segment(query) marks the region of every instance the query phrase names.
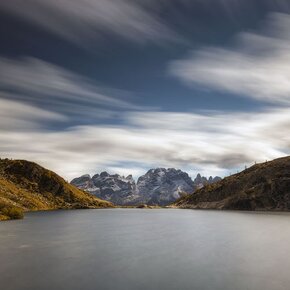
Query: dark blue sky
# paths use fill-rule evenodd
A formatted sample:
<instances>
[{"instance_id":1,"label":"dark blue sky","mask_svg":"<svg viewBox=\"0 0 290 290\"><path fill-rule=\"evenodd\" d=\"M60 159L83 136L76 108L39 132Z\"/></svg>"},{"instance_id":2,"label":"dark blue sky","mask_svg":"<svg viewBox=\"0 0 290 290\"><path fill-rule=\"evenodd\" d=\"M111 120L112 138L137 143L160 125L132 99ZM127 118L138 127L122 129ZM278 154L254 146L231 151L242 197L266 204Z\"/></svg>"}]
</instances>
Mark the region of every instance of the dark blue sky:
<instances>
[{"instance_id":1,"label":"dark blue sky","mask_svg":"<svg viewBox=\"0 0 290 290\"><path fill-rule=\"evenodd\" d=\"M180 167L193 173L200 171L210 174L225 174L254 161L256 155L252 150L260 150L257 159L271 158L288 153L288 139L282 144L273 144L270 137L261 142L268 142L265 150L261 153L257 130L262 121L257 122L248 132L237 135L241 127L250 126L246 121L254 119L263 120L271 118L283 109L288 108L287 85L281 81L284 90L276 89L276 82L268 83L270 62L281 63L275 57L283 48L286 36L284 26L288 23L289 1L251 0L178 0L119 1L107 0L60 1L36 0L28 1L12 0L0 3L1 67L0 96L3 108L8 108L2 118L2 133L10 139L1 150L5 156L29 158L48 166L67 176L105 169L125 173L132 171L137 174L153 166ZM41 143L31 150L21 149L22 138L19 132L26 132L33 138L48 138L52 145L48 149ZM57 140L83 138L84 143L73 148ZM217 138L219 144L226 142L226 147L211 148ZM248 148L244 148L245 138L256 141ZM116 150L118 143L116 135L126 149ZM289 76L279 66L280 78ZM237 128L225 128L221 133L221 128L230 123ZM68 156L59 159L56 149ZM154 143L154 131L160 138ZM263 82L267 83L269 89L263 89ZM28 143L35 139L25 139ZM105 155L98 159L95 155Z\"/></svg>"}]
</instances>

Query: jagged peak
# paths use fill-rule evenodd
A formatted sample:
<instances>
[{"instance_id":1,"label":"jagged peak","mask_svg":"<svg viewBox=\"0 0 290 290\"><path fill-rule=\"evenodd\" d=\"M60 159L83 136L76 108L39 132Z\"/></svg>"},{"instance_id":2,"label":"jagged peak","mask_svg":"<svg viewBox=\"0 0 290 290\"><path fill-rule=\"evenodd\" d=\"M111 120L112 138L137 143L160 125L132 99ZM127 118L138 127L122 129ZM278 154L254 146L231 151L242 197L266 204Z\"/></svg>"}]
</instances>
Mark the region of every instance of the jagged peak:
<instances>
[{"instance_id":1,"label":"jagged peak","mask_svg":"<svg viewBox=\"0 0 290 290\"><path fill-rule=\"evenodd\" d=\"M101 172L100 175L101 177L105 177L109 176L109 173L105 171Z\"/></svg>"},{"instance_id":2,"label":"jagged peak","mask_svg":"<svg viewBox=\"0 0 290 290\"><path fill-rule=\"evenodd\" d=\"M84 174L80 177L83 178L91 178L90 174Z\"/></svg>"}]
</instances>

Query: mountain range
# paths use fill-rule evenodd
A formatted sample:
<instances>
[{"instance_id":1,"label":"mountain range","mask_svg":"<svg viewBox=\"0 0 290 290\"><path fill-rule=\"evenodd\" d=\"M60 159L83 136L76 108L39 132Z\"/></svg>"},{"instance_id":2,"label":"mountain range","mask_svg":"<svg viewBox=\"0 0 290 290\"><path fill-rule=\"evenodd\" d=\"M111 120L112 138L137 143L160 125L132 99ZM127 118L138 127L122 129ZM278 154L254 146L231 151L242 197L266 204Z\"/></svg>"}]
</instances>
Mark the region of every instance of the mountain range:
<instances>
[{"instance_id":1,"label":"mountain range","mask_svg":"<svg viewBox=\"0 0 290 290\"><path fill-rule=\"evenodd\" d=\"M111 203L100 199L86 192L79 189L68 183L62 178L55 173L42 167L35 163L23 160L18 160L0 159L0 220L15 218L21 218L23 215L23 211L48 210L57 209L90 208L99 208L114 207Z\"/></svg>"},{"instance_id":2,"label":"mountain range","mask_svg":"<svg viewBox=\"0 0 290 290\"><path fill-rule=\"evenodd\" d=\"M91 176L87 174L72 180L71 183L80 189L84 190L95 195L100 198L111 202L118 205L136 205L140 204L157 205L163 206L172 203L182 196L191 193L207 184L211 184L220 180L220 177L209 177L209 179L198 174L194 180L191 179L187 173L175 168L157 168L155 169L151 169L145 174L139 177L136 182L131 175L126 177L116 174L110 175L109 173L105 172Z\"/></svg>"},{"instance_id":3,"label":"mountain range","mask_svg":"<svg viewBox=\"0 0 290 290\"><path fill-rule=\"evenodd\" d=\"M74 179L71 185L55 173L35 163L23 160L0 159L0 220L22 217L24 211L84 208L103 208L114 207L113 203L124 205L169 205L173 207L195 209L261 210L290 211L290 156L263 163L257 164L239 173L226 177L222 180L218 177L208 179L198 174L194 181L185 172L172 168L163 168L151 169L144 175L138 178L136 183L131 175L124 177L117 174L111 175L106 172L92 176L86 175ZM73 185L77 185L79 189Z\"/></svg>"}]
</instances>

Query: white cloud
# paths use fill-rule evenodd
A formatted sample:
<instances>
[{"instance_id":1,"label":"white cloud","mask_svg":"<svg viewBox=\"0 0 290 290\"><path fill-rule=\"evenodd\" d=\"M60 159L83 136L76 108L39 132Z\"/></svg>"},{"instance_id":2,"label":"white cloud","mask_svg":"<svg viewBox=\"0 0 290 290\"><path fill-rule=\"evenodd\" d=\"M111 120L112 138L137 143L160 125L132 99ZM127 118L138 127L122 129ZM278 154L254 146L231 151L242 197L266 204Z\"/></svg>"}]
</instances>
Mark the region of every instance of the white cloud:
<instances>
[{"instance_id":1,"label":"white cloud","mask_svg":"<svg viewBox=\"0 0 290 290\"><path fill-rule=\"evenodd\" d=\"M206 47L198 51L192 52L190 56L184 59L173 61L170 66L171 73L189 84L198 85L208 89L222 91L244 96L255 99L277 104L290 104L290 35L289 31L290 23L290 16L287 14L271 14L268 18L264 27L261 31L254 33L242 33L237 36L235 44L232 48L224 49L216 47Z\"/></svg>"},{"instance_id":2,"label":"white cloud","mask_svg":"<svg viewBox=\"0 0 290 290\"><path fill-rule=\"evenodd\" d=\"M41 109L34 106L27 105L19 102L2 99L0 93L0 130L4 131L19 130L26 130L30 131L34 129L40 129L40 123L44 123L48 121L67 121L66 117L60 114Z\"/></svg>"},{"instance_id":3,"label":"white cloud","mask_svg":"<svg viewBox=\"0 0 290 290\"><path fill-rule=\"evenodd\" d=\"M223 174L251 164L255 161L260 162L282 156L289 153L290 138L288 133L290 122L290 109L278 109L261 113L225 114L217 112L196 114L154 112L129 114L125 120L128 125L118 126L87 126L73 127L66 131L56 132L51 132L34 129L28 134L19 130L15 130L11 132L0 131L0 151L2 157L23 158L41 163L69 179L85 173L93 173L105 170L111 171L115 170L119 173L140 173L152 167L174 167L183 169L194 175L197 171L201 171L205 174Z\"/></svg>"},{"instance_id":4,"label":"white cloud","mask_svg":"<svg viewBox=\"0 0 290 290\"><path fill-rule=\"evenodd\" d=\"M47 30L67 39L82 45L84 40L88 38L100 35L104 32L110 32L134 41L140 42L153 41L158 42L164 40L171 40L176 37L172 31L154 14L154 10L143 4L143 1L120 0L64 0L60 1L56 0L28 0L24 1L18 0L0 1L0 9L13 13L26 19L42 27Z\"/></svg>"},{"instance_id":5,"label":"white cloud","mask_svg":"<svg viewBox=\"0 0 290 290\"><path fill-rule=\"evenodd\" d=\"M0 99L3 98L17 101L42 108L46 110L51 110L68 117L72 116L75 120L79 118L87 118L96 119L113 117L117 114L117 110L124 109L128 110L133 109L138 109L138 107L123 99L112 97L103 92L103 89L95 86L90 80L56 65L34 58L26 58L19 60L15 60L4 58L0 58ZM110 89L106 90L110 93ZM111 90L113 94L116 93Z\"/></svg>"}]
</instances>

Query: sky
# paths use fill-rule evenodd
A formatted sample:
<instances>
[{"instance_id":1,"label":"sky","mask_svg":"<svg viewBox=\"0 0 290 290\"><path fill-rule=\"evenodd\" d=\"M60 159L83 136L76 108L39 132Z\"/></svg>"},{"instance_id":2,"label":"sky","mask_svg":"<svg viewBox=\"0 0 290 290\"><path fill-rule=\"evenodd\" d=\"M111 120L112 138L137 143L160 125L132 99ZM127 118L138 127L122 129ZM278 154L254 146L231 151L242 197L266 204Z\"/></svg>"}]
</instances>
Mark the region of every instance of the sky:
<instances>
[{"instance_id":1,"label":"sky","mask_svg":"<svg viewBox=\"0 0 290 290\"><path fill-rule=\"evenodd\" d=\"M137 177L151 168L162 167L179 168L194 176L199 172L206 176L213 175L225 176L255 164L290 154L290 2L285 0L25 0L0 1L0 157L22 159L34 161L56 172L69 180L86 173L92 174L104 171Z\"/></svg>"}]
</instances>

